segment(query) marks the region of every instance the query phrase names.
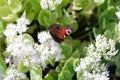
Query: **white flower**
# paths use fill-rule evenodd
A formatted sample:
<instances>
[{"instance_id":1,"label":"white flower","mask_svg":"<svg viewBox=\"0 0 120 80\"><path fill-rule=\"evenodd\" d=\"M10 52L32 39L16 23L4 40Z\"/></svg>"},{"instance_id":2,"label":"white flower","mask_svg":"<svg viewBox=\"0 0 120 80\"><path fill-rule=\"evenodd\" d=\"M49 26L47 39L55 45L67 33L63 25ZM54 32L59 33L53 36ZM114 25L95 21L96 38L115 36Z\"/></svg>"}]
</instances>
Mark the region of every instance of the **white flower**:
<instances>
[{"instance_id":1,"label":"white flower","mask_svg":"<svg viewBox=\"0 0 120 80\"><path fill-rule=\"evenodd\" d=\"M11 5L11 0L9 0L7 1L8 5Z\"/></svg>"},{"instance_id":2,"label":"white flower","mask_svg":"<svg viewBox=\"0 0 120 80\"><path fill-rule=\"evenodd\" d=\"M22 16L18 19L16 24L10 23L7 25L5 31L3 32L6 37L8 38L8 42L13 42L14 37L18 34L20 34L24 32L28 29L27 26L29 24L29 20L27 19L26 19L25 15L26 17L25 11Z\"/></svg>"},{"instance_id":3,"label":"white flower","mask_svg":"<svg viewBox=\"0 0 120 80\"><path fill-rule=\"evenodd\" d=\"M48 33L50 32L46 32L44 31L39 33L38 34L38 39L40 43L43 43L47 41L52 38L50 34Z\"/></svg>"},{"instance_id":4,"label":"white flower","mask_svg":"<svg viewBox=\"0 0 120 80\"><path fill-rule=\"evenodd\" d=\"M42 9L47 10L48 9L48 5L47 0L40 0L40 4Z\"/></svg>"},{"instance_id":5,"label":"white flower","mask_svg":"<svg viewBox=\"0 0 120 80\"><path fill-rule=\"evenodd\" d=\"M62 0L40 0L40 5L42 9L47 10L47 9L54 10L56 6L57 5L62 3Z\"/></svg>"},{"instance_id":6,"label":"white flower","mask_svg":"<svg viewBox=\"0 0 120 80\"><path fill-rule=\"evenodd\" d=\"M115 41L111 39L108 39L102 35L97 35L96 37L95 46L94 44L90 44L87 49L87 52L86 57L80 59L80 63L73 69L77 72L80 72L81 74L80 80L109 80L108 75L109 77L109 74L105 65L103 64L101 64L101 57L105 57L103 58L107 60L112 60L112 57L116 55L118 51L118 50L115 49Z\"/></svg>"},{"instance_id":7,"label":"white flower","mask_svg":"<svg viewBox=\"0 0 120 80\"><path fill-rule=\"evenodd\" d=\"M20 34L24 32L28 29L27 26L28 24L29 26L29 21L30 20L26 19L26 13L24 12L22 16L17 20L17 25L16 23L17 29L16 31Z\"/></svg>"},{"instance_id":8,"label":"white flower","mask_svg":"<svg viewBox=\"0 0 120 80\"><path fill-rule=\"evenodd\" d=\"M41 44L35 44L35 47L34 47L36 51L40 57L40 63L41 63L43 68L47 66L45 64L47 60L49 63L49 60L56 59L61 59L62 57L61 52L61 48L60 48L58 43L54 41L48 31L44 31L39 33L38 34L38 39Z\"/></svg>"},{"instance_id":9,"label":"white flower","mask_svg":"<svg viewBox=\"0 0 120 80\"><path fill-rule=\"evenodd\" d=\"M8 69L5 76L3 80L23 80L27 79L26 75L21 72L18 70L14 68L8 68Z\"/></svg>"},{"instance_id":10,"label":"white flower","mask_svg":"<svg viewBox=\"0 0 120 80\"><path fill-rule=\"evenodd\" d=\"M120 11L118 11L115 13L119 20L120 18Z\"/></svg>"},{"instance_id":11,"label":"white flower","mask_svg":"<svg viewBox=\"0 0 120 80\"><path fill-rule=\"evenodd\" d=\"M7 25L5 31L3 32L5 36L10 37L12 37L17 34L16 28L18 27L14 24L11 24L11 23Z\"/></svg>"},{"instance_id":12,"label":"white flower","mask_svg":"<svg viewBox=\"0 0 120 80\"><path fill-rule=\"evenodd\" d=\"M9 54L13 56L14 65L18 65L18 64L22 63L26 66L35 66L39 64L40 62L39 57L36 53L35 48L34 50L34 45L32 44L30 44L30 40L27 39L23 36L25 35L18 35L18 36L14 38L13 42L10 43L7 47L6 51L9 53L11 53ZM7 61L5 62L9 62L8 61L10 57L9 57Z\"/></svg>"},{"instance_id":13,"label":"white flower","mask_svg":"<svg viewBox=\"0 0 120 80\"><path fill-rule=\"evenodd\" d=\"M97 52L103 56L106 60L110 60L113 55L114 57L117 53L119 51L115 49L115 41L111 39L108 39L102 35L98 35L97 37L96 35L96 44L95 42L96 52Z\"/></svg>"},{"instance_id":14,"label":"white flower","mask_svg":"<svg viewBox=\"0 0 120 80\"><path fill-rule=\"evenodd\" d=\"M55 0L55 4L61 4L62 2L62 0Z\"/></svg>"},{"instance_id":15,"label":"white flower","mask_svg":"<svg viewBox=\"0 0 120 80\"><path fill-rule=\"evenodd\" d=\"M97 71L88 72L90 71L84 71L83 73L83 77L84 79L82 80L109 80L108 76L108 74L109 76L108 71L99 71L101 72Z\"/></svg>"}]
</instances>

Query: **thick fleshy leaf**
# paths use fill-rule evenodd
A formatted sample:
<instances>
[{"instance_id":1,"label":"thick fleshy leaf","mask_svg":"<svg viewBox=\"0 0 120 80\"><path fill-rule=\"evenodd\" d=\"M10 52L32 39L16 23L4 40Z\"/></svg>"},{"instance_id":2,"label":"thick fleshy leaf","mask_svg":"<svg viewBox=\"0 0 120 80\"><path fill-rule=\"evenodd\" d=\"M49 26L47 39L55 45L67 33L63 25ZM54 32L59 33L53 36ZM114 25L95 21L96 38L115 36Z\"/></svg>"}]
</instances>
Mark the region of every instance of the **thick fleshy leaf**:
<instances>
[{"instance_id":1,"label":"thick fleshy leaf","mask_svg":"<svg viewBox=\"0 0 120 80\"><path fill-rule=\"evenodd\" d=\"M119 76L120 76L120 66L118 67L117 67L116 71L116 75Z\"/></svg>"},{"instance_id":2,"label":"thick fleshy leaf","mask_svg":"<svg viewBox=\"0 0 120 80\"><path fill-rule=\"evenodd\" d=\"M6 64L5 63L0 56L0 74L4 74L7 68Z\"/></svg>"},{"instance_id":3,"label":"thick fleshy leaf","mask_svg":"<svg viewBox=\"0 0 120 80\"><path fill-rule=\"evenodd\" d=\"M68 44L63 42L63 43L60 44L60 45L62 49L62 54L63 54L67 57L71 55L72 51L72 46Z\"/></svg>"},{"instance_id":4,"label":"thick fleshy leaf","mask_svg":"<svg viewBox=\"0 0 120 80\"><path fill-rule=\"evenodd\" d=\"M22 4L20 0L10 0L10 4L9 7L10 7L12 12L15 13L19 12L22 8Z\"/></svg>"},{"instance_id":5,"label":"thick fleshy leaf","mask_svg":"<svg viewBox=\"0 0 120 80\"><path fill-rule=\"evenodd\" d=\"M14 14L8 14L8 16L2 17L1 18L6 21L9 22L13 22L17 20L18 19L17 14L16 14L12 13Z\"/></svg>"},{"instance_id":6,"label":"thick fleshy leaf","mask_svg":"<svg viewBox=\"0 0 120 80\"><path fill-rule=\"evenodd\" d=\"M115 16L115 9L112 5L111 7L109 7L101 14L99 18L99 23L98 21L99 25L100 26L104 28L102 29L106 28L106 24L107 26Z\"/></svg>"},{"instance_id":7,"label":"thick fleshy leaf","mask_svg":"<svg viewBox=\"0 0 120 80\"><path fill-rule=\"evenodd\" d=\"M54 70L50 70L48 74L45 76L43 80L58 80L58 78L57 74Z\"/></svg>"},{"instance_id":8,"label":"thick fleshy leaf","mask_svg":"<svg viewBox=\"0 0 120 80\"><path fill-rule=\"evenodd\" d=\"M25 73L29 71L30 69L30 67L27 67L22 64L20 64L16 67L22 72Z\"/></svg>"},{"instance_id":9,"label":"thick fleshy leaf","mask_svg":"<svg viewBox=\"0 0 120 80\"><path fill-rule=\"evenodd\" d=\"M2 6L4 7L0 7L0 17L5 17L12 13L11 9L7 6Z\"/></svg>"},{"instance_id":10,"label":"thick fleshy leaf","mask_svg":"<svg viewBox=\"0 0 120 80\"><path fill-rule=\"evenodd\" d=\"M105 2L105 0L94 0L94 3L98 6L99 6Z\"/></svg>"},{"instance_id":11,"label":"thick fleshy leaf","mask_svg":"<svg viewBox=\"0 0 120 80\"><path fill-rule=\"evenodd\" d=\"M34 44L34 40L31 35L27 34L23 34L23 38L26 39L30 40L25 44L35 45Z\"/></svg>"},{"instance_id":12,"label":"thick fleshy leaf","mask_svg":"<svg viewBox=\"0 0 120 80\"><path fill-rule=\"evenodd\" d=\"M71 57L71 58L68 59L62 69L62 70L58 76L58 80L72 80L72 78L75 72L74 73L74 69L73 64L75 59Z\"/></svg>"},{"instance_id":13,"label":"thick fleshy leaf","mask_svg":"<svg viewBox=\"0 0 120 80\"><path fill-rule=\"evenodd\" d=\"M42 80L42 71L41 67L34 67L34 69L33 67L31 71L30 69L30 76L31 80Z\"/></svg>"},{"instance_id":14,"label":"thick fleshy leaf","mask_svg":"<svg viewBox=\"0 0 120 80\"><path fill-rule=\"evenodd\" d=\"M49 25L49 19L48 19L50 14L49 11L41 10L38 16L38 20L40 24L40 25L47 26Z\"/></svg>"}]
</instances>

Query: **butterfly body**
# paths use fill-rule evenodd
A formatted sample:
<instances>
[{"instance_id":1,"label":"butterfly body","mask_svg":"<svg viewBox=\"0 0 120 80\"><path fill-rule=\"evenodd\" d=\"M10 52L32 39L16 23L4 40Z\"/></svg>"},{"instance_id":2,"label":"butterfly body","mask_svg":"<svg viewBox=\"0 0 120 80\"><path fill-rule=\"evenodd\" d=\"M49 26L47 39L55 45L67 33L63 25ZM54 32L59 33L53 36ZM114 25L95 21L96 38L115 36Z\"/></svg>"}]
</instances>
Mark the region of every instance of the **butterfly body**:
<instances>
[{"instance_id":1,"label":"butterfly body","mask_svg":"<svg viewBox=\"0 0 120 80\"><path fill-rule=\"evenodd\" d=\"M63 41L63 40L66 36L71 34L72 31L70 27L64 27L60 25L56 24L54 25L53 25L49 27L49 31L51 35L55 41L59 42Z\"/></svg>"}]
</instances>

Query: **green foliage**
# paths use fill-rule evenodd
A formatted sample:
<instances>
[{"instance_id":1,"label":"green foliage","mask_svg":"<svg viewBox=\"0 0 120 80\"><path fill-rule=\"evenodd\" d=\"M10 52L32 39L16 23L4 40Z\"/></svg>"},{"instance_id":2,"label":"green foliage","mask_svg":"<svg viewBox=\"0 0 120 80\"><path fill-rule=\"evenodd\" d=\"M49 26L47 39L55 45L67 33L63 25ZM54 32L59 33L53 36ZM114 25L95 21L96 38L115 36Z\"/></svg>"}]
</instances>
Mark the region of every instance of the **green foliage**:
<instances>
[{"instance_id":1,"label":"green foliage","mask_svg":"<svg viewBox=\"0 0 120 80\"><path fill-rule=\"evenodd\" d=\"M56 72L54 70L50 70L48 74L45 76L43 80L58 80L58 76Z\"/></svg>"},{"instance_id":2,"label":"green foliage","mask_svg":"<svg viewBox=\"0 0 120 80\"><path fill-rule=\"evenodd\" d=\"M39 67L35 67L30 70L30 79L33 80L42 80L42 69L39 65Z\"/></svg>"},{"instance_id":3,"label":"green foliage","mask_svg":"<svg viewBox=\"0 0 120 80\"><path fill-rule=\"evenodd\" d=\"M1 57L0 60L0 74L4 74L7 68L7 67L5 63Z\"/></svg>"},{"instance_id":4,"label":"green foliage","mask_svg":"<svg viewBox=\"0 0 120 80\"><path fill-rule=\"evenodd\" d=\"M72 80L72 78L75 72L74 73L73 63L75 59L71 57L71 58L68 59L62 69L62 70L58 76L58 80Z\"/></svg>"},{"instance_id":5,"label":"green foliage","mask_svg":"<svg viewBox=\"0 0 120 80\"><path fill-rule=\"evenodd\" d=\"M0 17L0 18L4 20L9 22L14 21L17 19L17 14L22 8L22 6L21 1L17 0L11 0L11 2L5 0L5 1L0 0L0 3L2 3L0 7L0 12L1 10Z\"/></svg>"},{"instance_id":6,"label":"green foliage","mask_svg":"<svg viewBox=\"0 0 120 80\"><path fill-rule=\"evenodd\" d=\"M47 27L48 29L48 25L49 26L55 23L57 19L57 13L44 10L41 10L38 17L38 20L40 24Z\"/></svg>"}]
</instances>

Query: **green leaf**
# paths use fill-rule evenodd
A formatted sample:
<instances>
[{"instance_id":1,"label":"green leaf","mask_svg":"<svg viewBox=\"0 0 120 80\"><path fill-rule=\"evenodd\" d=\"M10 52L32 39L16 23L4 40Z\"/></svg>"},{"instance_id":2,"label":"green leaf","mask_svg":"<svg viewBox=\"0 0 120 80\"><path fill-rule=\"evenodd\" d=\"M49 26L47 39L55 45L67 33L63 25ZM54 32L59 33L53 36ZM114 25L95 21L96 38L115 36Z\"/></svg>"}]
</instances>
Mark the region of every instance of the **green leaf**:
<instances>
[{"instance_id":1,"label":"green leaf","mask_svg":"<svg viewBox=\"0 0 120 80\"><path fill-rule=\"evenodd\" d=\"M12 12L15 13L19 12L22 8L22 5L20 0L10 0L11 2L12 3L8 6L10 7Z\"/></svg>"},{"instance_id":2,"label":"green leaf","mask_svg":"<svg viewBox=\"0 0 120 80\"><path fill-rule=\"evenodd\" d=\"M73 63L75 59L71 57L71 58L68 59L65 64L63 68L62 69L62 70L58 76L58 80L72 80L72 78L75 72L74 71Z\"/></svg>"},{"instance_id":3,"label":"green leaf","mask_svg":"<svg viewBox=\"0 0 120 80\"><path fill-rule=\"evenodd\" d=\"M80 62L80 59L78 58L77 57L74 61L73 66L75 69L76 65L77 67Z\"/></svg>"},{"instance_id":4,"label":"green leaf","mask_svg":"<svg viewBox=\"0 0 120 80\"><path fill-rule=\"evenodd\" d=\"M16 67L22 72L25 73L29 71L30 69L30 67L27 67L22 64L20 64Z\"/></svg>"},{"instance_id":5,"label":"green leaf","mask_svg":"<svg viewBox=\"0 0 120 80\"><path fill-rule=\"evenodd\" d=\"M116 54L118 54L116 57L115 64L118 66L116 67L120 67L120 61L119 63L120 59L120 51Z\"/></svg>"},{"instance_id":6,"label":"green leaf","mask_svg":"<svg viewBox=\"0 0 120 80\"><path fill-rule=\"evenodd\" d=\"M51 14L50 12L50 18L49 22L50 20L50 25L49 26L53 24L55 24L55 22L56 22L59 15L58 16L56 12L52 12Z\"/></svg>"},{"instance_id":7,"label":"green leaf","mask_svg":"<svg viewBox=\"0 0 120 80\"><path fill-rule=\"evenodd\" d=\"M62 63L58 63L60 64L56 67L55 71L58 73L60 73L63 67L63 64Z\"/></svg>"},{"instance_id":8,"label":"green leaf","mask_svg":"<svg viewBox=\"0 0 120 80\"><path fill-rule=\"evenodd\" d=\"M55 60L53 59L51 60L49 60L51 65L54 66L55 64Z\"/></svg>"},{"instance_id":9,"label":"green leaf","mask_svg":"<svg viewBox=\"0 0 120 80\"><path fill-rule=\"evenodd\" d=\"M30 69L30 79L33 80L42 80L42 68L40 67L34 67L34 69L33 67L31 71Z\"/></svg>"},{"instance_id":10,"label":"green leaf","mask_svg":"<svg viewBox=\"0 0 120 80\"><path fill-rule=\"evenodd\" d=\"M62 54L63 54L67 57L71 55L72 51L72 46L68 44L63 42L63 43L60 44L60 45L62 49Z\"/></svg>"},{"instance_id":11,"label":"green leaf","mask_svg":"<svg viewBox=\"0 0 120 80\"><path fill-rule=\"evenodd\" d=\"M72 53L72 57L77 58L81 57L80 56L80 54L79 50L77 50Z\"/></svg>"},{"instance_id":12,"label":"green leaf","mask_svg":"<svg viewBox=\"0 0 120 80\"><path fill-rule=\"evenodd\" d=\"M119 76L120 76L120 66L116 68L116 75Z\"/></svg>"},{"instance_id":13,"label":"green leaf","mask_svg":"<svg viewBox=\"0 0 120 80\"><path fill-rule=\"evenodd\" d=\"M74 19L75 18L71 15L64 9L64 14L66 14L62 17L64 18L61 18L61 23L65 25L69 25L73 23Z\"/></svg>"},{"instance_id":14,"label":"green leaf","mask_svg":"<svg viewBox=\"0 0 120 80\"><path fill-rule=\"evenodd\" d=\"M9 0L0 0L0 7L2 7L6 5L6 2Z\"/></svg>"},{"instance_id":15,"label":"green leaf","mask_svg":"<svg viewBox=\"0 0 120 80\"><path fill-rule=\"evenodd\" d=\"M2 21L0 21L0 34L2 34L5 28L5 26L4 26ZM1 38L1 37L0 36L0 38Z\"/></svg>"},{"instance_id":16,"label":"green leaf","mask_svg":"<svg viewBox=\"0 0 120 80\"><path fill-rule=\"evenodd\" d=\"M73 32L77 31L78 27L78 23L74 20L73 22L69 24L72 29L72 33Z\"/></svg>"},{"instance_id":17,"label":"green leaf","mask_svg":"<svg viewBox=\"0 0 120 80\"><path fill-rule=\"evenodd\" d=\"M93 30L94 35L95 37L100 34L100 30L99 29L94 27Z\"/></svg>"},{"instance_id":18,"label":"green leaf","mask_svg":"<svg viewBox=\"0 0 120 80\"><path fill-rule=\"evenodd\" d=\"M41 10L38 16L38 20L41 25L45 26L49 26L50 24L49 18L50 12L45 10Z\"/></svg>"},{"instance_id":19,"label":"green leaf","mask_svg":"<svg viewBox=\"0 0 120 80\"><path fill-rule=\"evenodd\" d=\"M17 20L18 19L17 14L16 14L12 13L14 14L8 14L8 16L2 17L1 18L6 21L9 22L13 22Z\"/></svg>"},{"instance_id":20,"label":"green leaf","mask_svg":"<svg viewBox=\"0 0 120 80\"><path fill-rule=\"evenodd\" d=\"M54 70L50 70L48 74L45 76L43 80L58 80L58 78L57 74Z\"/></svg>"},{"instance_id":21,"label":"green leaf","mask_svg":"<svg viewBox=\"0 0 120 80\"><path fill-rule=\"evenodd\" d=\"M80 49L81 45L81 44L80 40L74 40L72 41L73 47L73 51L78 50Z\"/></svg>"},{"instance_id":22,"label":"green leaf","mask_svg":"<svg viewBox=\"0 0 120 80\"><path fill-rule=\"evenodd\" d=\"M36 12L32 9L30 9L26 11L26 16L27 18L30 22L30 24L33 20L36 14Z\"/></svg>"},{"instance_id":23,"label":"green leaf","mask_svg":"<svg viewBox=\"0 0 120 80\"><path fill-rule=\"evenodd\" d=\"M112 36L112 32L110 30L106 30L104 34L105 36L105 37L110 38L114 37Z\"/></svg>"},{"instance_id":24,"label":"green leaf","mask_svg":"<svg viewBox=\"0 0 120 80\"><path fill-rule=\"evenodd\" d=\"M7 67L5 63L0 56L0 74L4 74L6 71Z\"/></svg>"},{"instance_id":25,"label":"green leaf","mask_svg":"<svg viewBox=\"0 0 120 80\"><path fill-rule=\"evenodd\" d=\"M100 15L98 25L99 23L99 27L100 25L104 30L106 27L106 25L109 25L114 17L115 17L115 9L112 5L111 7L109 7Z\"/></svg>"},{"instance_id":26,"label":"green leaf","mask_svg":"<svg viewBox=\"0 0 120 80\"><path fill-rule=\"evenodd\" d=\"M26 44L33 45L34 45L34 40L31 35L27 34L23 34L23 39L28 39L29 41L28 40Z\"/></svg>"},{"instance_id":27,"label":"green leaf","mask_svg":"<svg viewBox=\"0 0 120 80\"><path fill-rule=\"evenodd\" d=\"M4 7L0 7L0 17L5 17L12 13L11 9L7 6L2 6Z\"/></svg>"},{"instance_id":28,"label":"green leaf","mask_svg":"<svg viewBox=\"0 0 120 80\"><path fill-rule=\"evenodd\" d=\"M70 0L62 0L61 6L62 5L63 7L67 6Z\"/></svg>"},{"instance_id":29,"label":"green leaf","mask_svg":"<svg viewBox=\"0 0 120 80\"><path fill-rule=\"evenodd\" d=\"M77 79L79 80L83 80L82 77L82 73L83 72L79 71L77 73Z\"/></svg>"},{"instance_id":30,"label":"green leaf","mask_svg":"<svg viewBox=\"0 0 120 80\"><path fill-rule=\"evenodd\" d=\"M114 38L116 33L116 31L115 30L117 25L116 22L113 22L109 23L109 24L104 27L106 27L106 31L104 33L105 36L109 38Z\"/></svg>"},{"instance_id":31,"label":"green leaf","mask_svg":"<svg viewBox=\"0 0 120 80\"><path fill-rule=\"evenodd\" d=\"M105 0L94 0L94 3L97 5L95 6L99 6L105 2Z\"/></svg>"},{"instance_id":32,"label":"green leaf","mask_svg":"<svg viewBox=\"0 0 120 80\"><path fill-rule=\"evenodd\" d=\"M62 7L61 6L57 6L55 10L56 15L57 13L58 18L61 18L63 15L62 11Z\"/></svg>"},{"instance_id":33,"label":"green leaf","mask_svg":"<svg viewBox=\"0 0 120 80\"><path fill-rule=\"evenodd\" d=\"M34 9L40 9L40 0L28 0L32 5Z\"/></svg>"}]
</instances>

